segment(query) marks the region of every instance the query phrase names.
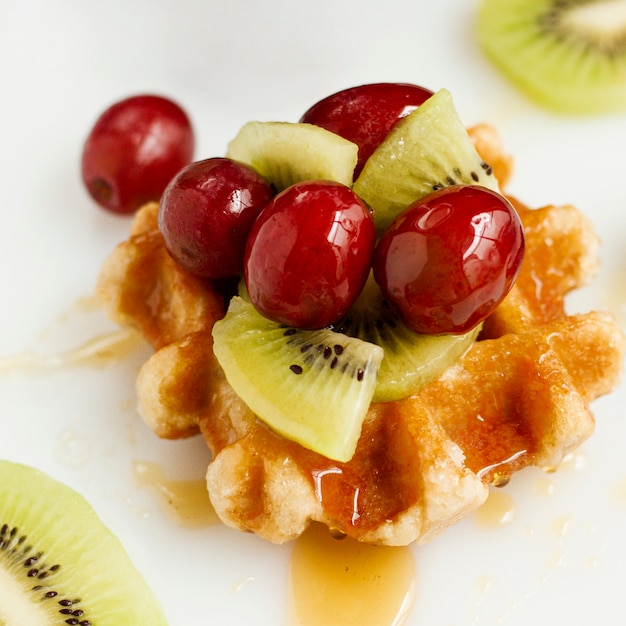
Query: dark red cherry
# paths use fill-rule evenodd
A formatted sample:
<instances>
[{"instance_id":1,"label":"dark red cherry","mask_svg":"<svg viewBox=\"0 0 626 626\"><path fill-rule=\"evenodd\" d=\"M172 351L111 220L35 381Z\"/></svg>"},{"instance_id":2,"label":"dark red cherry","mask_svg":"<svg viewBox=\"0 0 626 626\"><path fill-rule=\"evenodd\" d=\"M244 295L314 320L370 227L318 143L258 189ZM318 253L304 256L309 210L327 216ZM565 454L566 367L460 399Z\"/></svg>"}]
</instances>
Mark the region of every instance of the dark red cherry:
<instances>
[{"instance_id":1,"label":"dark red cherry","mask_svg":"<svg viewBox=\"0 0 626 626\"><path fill-rule=\"evenodd\" d=\"M322 328L338 321L347 311L360 293L370 272L376 234L372 216L365 204L346 186L331 181L307 181L295 184L277 195L263 210L254 224L247 243L245 259L245 278L249 297L259 312L272 320L300 328Z\"/></svg>"},{"instance_id":2,"label":"dark red cherry","mask_svg":"<svg viewBox=\"0 0 626 626\"><path fill-rule=\"evenodd\" d=\"M131 213L148 201L158 201L167 184L180 169L192 160L194 148L194 136L189 117L178 104L164 97L152 95L140 95L127 98L111 106L99 117L84 144L81 163L83 181L91 197L102 207L116 213Z\"/></svg>"},{"instance_id":3,"label":"dark red cherry","mask_svg":"<svg viewBox=\"0 0 626 626\"><path fill-rule=\"evenodd\" d=\"M359 148L359 155L354 177L357 178L365 162L398 121L413 111L434 93L429 90L417 85L401 83L377 83L363 85L340 91L325 98L314 105L301 116L300 122L310 123L327 129L357 144Z\"/></svg>"},{"instance_id":4,"label":"dark red cherry","mask_svg":"<svg viewBox=\"0 0 626 626\"><path fill-rule=\"evenodd\" d=\"M243 273L243 263L246 241L253 223L260 212L274 195L269 183L250 166L227 158L212 158L188 164L170 182L164 192L159 206L158 223L168 251L179 264L195 274L214 279L228 278Z\"/></svg>"},{"instance_id":5,"label":"dark red cherry","mask_svg":"<svg viewBox=\"0 0 626 626\"><path fill-rule=\"evenodd\" d=\"M508 293L519 271L524 251L524 236L522 224L512 204L500 194L479 186L451 186L431 194L416 202L396 218L379 242L375 254L373 268L375 278L388 301L395 306L406 325L418 333L465 333L484 320Z\"/></svg>"}]
</instances>

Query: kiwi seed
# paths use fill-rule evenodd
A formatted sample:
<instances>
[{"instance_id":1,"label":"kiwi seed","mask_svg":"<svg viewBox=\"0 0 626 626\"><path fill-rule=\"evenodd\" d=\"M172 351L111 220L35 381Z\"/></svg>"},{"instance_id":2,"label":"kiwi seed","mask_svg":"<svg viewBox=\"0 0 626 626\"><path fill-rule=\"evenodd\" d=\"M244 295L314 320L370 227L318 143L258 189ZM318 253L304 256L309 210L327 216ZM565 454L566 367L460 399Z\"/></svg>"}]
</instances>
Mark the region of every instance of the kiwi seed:
<instances>
[{"instance_id":1,"label":"kiwi seed","mask_svg":"<svg viewBox=\"0 0 626 626\"><path fill-rule=\"evenodd\" d=\"M29 543L26 535L20 533L18 528L4 523L0 528L0 561L8 572L17 572L16 578L28 580L32 596L36 601L47 603L46 612L63 616L64 623L82 626L90 626L94 623L85 615L85 611L80 607L81 599L66 596L55 588L55 578L60 575L61 565L57 563L46 563L44 551L37 550Z\"/></svg>"}]
</instances>

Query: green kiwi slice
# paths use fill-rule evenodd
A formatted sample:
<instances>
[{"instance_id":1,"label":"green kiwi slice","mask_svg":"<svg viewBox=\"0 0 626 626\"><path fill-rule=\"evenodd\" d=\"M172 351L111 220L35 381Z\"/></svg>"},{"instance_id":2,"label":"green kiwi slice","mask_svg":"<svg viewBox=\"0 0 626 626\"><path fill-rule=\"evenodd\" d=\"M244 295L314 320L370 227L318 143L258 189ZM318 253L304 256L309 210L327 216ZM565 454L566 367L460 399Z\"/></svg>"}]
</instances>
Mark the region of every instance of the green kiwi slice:
<instances>
[{"instance_id":1,"label":"green kiwi slice","mask_svg":"<svg viewBox=\"0 0 626 626\"><path fill-rule=\"evenodd\" d=\"M384 358L379 369L377 384L373 398L374 402L386 402L400 399L418 392L421 387L440 376L446 369L454 364L471 346L478 336L481 326L476 327L466 334L424 335L413 332L402 322L395 311L385 300L371 274L365 288L345 318L333 326L334 330L380 346L384 349Z\"/></svg>"},{"instance_id":2,"label":"green kiwi slice","mask_svg":"<svg viewBox=\"0 0 626 626\"><path fill-rule=\"evenodd\" d=\"M102 522L88 503L72 489L31 467L7 461L0 461L0 623L4 626L50 626L72 624L80 626L135 626L139 624L165 625L166 621L155 598L142 577L132 564L120 542Z\"/></svg>"},{"instance_id":3,"label":"green kiwi slice","mask_svg":"<svg viewBox=\"0 0 626 626\"><path fill-rule=\"evenodd\" d=\"M227 313L213 328L214 352L229 382L240 397L261 420L281 435L329 458L339 461L347 461L352 457L376 386L378 369L383 358L383 351L380 347L328 329L316 330L298 330L266 319L244 298L235 295L231 300Z\"/></svg>"},{"instance_id":4,"label":"green kiwi slice","mask_svg":"<svg viewBox=\"0 0 626 626\"><path fill-rule=\"evenodd\" d=\"M488 58L519 88L538 103L556 112L566 114L587 114L612 112L626 110L626 4L621 0L482 0L479 6L477 20L477 38Z\"/></svg>"},{"instance_id":5,"label":"green kiwi slice","mask_svg":"<svg viewBox=\"0 0 626 626\"><path fill-rule=\"evenodd\" d=\"M304 180L331 180L350 186L352 186L354 169L358 159L358 149L357 145L325 129L311 124L282 122L258 122L254 121L246 124L241 128L238 134L229 144L226 156L249 164L271 183L278 192L297 182Z\"/></svg>"},{"instance_id":6,"label":"green kiwi slice","mask_svg":"<svg viewBox=\"0 0 626 626\"><path fill-rule=\"evenodd\" d=\"M413 112L397 123L389 134L369 158L352 189L372 207L378 232L383 233L396 216L415 201L438 189L456 184L477 184L499 192L499 186L492 169L478 154L455 108L450 92L443 88L432 96Z\"/></svg>"}]
</instances>

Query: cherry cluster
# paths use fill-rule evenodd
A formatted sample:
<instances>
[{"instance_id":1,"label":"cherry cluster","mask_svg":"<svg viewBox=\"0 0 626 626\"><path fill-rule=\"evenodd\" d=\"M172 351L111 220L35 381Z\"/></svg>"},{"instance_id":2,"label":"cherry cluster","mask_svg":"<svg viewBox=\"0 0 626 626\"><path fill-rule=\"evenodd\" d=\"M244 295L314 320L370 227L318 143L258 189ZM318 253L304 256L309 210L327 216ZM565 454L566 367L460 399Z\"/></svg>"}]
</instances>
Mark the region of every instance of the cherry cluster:
<instances>
[{"instance_id":1,"label":"cherry cluster","mask_svg":"<svg viewBox=\"0 0 626 626\"><path fill-rule=\"evenodd\" d=\"M323 328L343 318L361 293L371 270L386 299L396 308L405 324L417 333L466 333L487 317L509 291L519 270L524 250L523 228L515 210L505 196L476 185L455 185L436 191L415 202L399 215L378 241L371 209L348 186L332 181L301 181L276 194L269 183L250 166L224 157L192 162L193 132L189 119L178 105L162 97L140 96L122 101L107 110L96 124L86 142L83 155L83 178L89 192L104 208L127 214L149 200L159 200L159 227L170 255L186 269L211 280L243 275L250 300L267 318L298 328ZM415 85L394 83L366 85L338 92L313 105L299 121L321 126L355 143L359 149L355 178L368 158L398 121L421 105L433 92Z\"/></svg>"}]
</instances>

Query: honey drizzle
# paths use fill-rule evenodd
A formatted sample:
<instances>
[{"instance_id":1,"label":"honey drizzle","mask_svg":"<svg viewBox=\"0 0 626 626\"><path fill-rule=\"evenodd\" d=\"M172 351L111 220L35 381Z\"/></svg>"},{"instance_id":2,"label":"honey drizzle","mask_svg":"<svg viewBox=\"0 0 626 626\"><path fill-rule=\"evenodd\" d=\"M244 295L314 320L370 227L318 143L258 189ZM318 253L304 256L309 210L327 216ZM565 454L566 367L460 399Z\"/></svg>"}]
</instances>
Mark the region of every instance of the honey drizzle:
<instances>
[{"instance_id":1,"label":"honey drizzle","mask_svg":"<svg viewBox=\"0 0 626 626\"><path fill-rule=\"evenodd\" d=\"M404 623L414 604L416 589L416 570L412 550L407 547L374 546L363 544L349 538L335 539L325 526L314 524L295 542L290 563L287 626L318 626L323 623L335 626L399 626Z\"/></svg>"},{"instance_id":2,"label":"honey drizzle","mask_svg":"<svg viewBox=\"0 0 626 626\"><path fill-rule=\"evenodd\" d=\"M522 457L528 452L524 449L518 451L511 455L506 459L497 462L482 468L477 473L478 478L483 479L490 475L490 481L494 486L499 487L505 486L510 480L510 473L506 468Z\"/></svg>"},{"instance_id":3,"label":"honey drizzle","mask_svg":"<svg viewBox=\"0 0 626 626\"><path fill-rule=\"evenodd\" d=\"M162 467L154 463L143 461L136 461L133 465L134 475L137 483L142 487L147 487L157 492L164 509L180 526L188 528L199 528L217 524L219 519L211 504L208 494L205 480L172 480L166 478Z\"/></svg>"},{"instance_id":4,"label":"honey drizzle","mask_svg":"<svg viewBox=\"0 0 626 626\"><path fill-rule=\"evenodd\" d=\"M51 355L42 355L31 352L0 358L0 374L5 374L16 371L31 373L80 366L102 367L124 358L144 343L140 334L133 330L125 328L113 332L100 335L71 350Z\"/></svg>"}]
</instances>

